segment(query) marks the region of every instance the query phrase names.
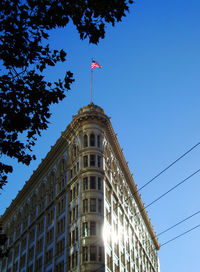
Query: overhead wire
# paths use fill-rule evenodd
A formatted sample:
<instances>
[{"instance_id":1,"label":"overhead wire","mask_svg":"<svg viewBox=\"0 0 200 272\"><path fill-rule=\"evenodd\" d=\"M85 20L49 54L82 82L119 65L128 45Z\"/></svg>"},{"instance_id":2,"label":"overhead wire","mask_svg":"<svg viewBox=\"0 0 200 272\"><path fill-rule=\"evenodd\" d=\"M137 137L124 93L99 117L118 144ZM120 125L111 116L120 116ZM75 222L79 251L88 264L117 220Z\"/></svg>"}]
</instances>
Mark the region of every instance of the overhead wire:
<instances>
[{"instance_id":1,"label":"overhead wire","mask_svg":"<svg viewBox=\"0 0 200 272\"><path fill-rule=\"evenodd\" d=\"M192 231L199 227L200 227L200 224L199 224L194 227L182 233L177 236L176 236L173 238L167 241L160 245L160 247L162 247L167 244L177 239L182 236L183 236Z\"/></svg>"},{"instance_id":2,"label":"overhead wire","mask_svg":"<svg viewBox=\"0 0 200 272\"><path fill-rule=\"evenodd\" d=\"M157 237L162 235L170 230L183 223L184 222L185 222L190 219L196 215L200 213L200 211L198 211L196 212L180 221L168 228L161 232L156 235Z\"/></svg>"}]
</instances>

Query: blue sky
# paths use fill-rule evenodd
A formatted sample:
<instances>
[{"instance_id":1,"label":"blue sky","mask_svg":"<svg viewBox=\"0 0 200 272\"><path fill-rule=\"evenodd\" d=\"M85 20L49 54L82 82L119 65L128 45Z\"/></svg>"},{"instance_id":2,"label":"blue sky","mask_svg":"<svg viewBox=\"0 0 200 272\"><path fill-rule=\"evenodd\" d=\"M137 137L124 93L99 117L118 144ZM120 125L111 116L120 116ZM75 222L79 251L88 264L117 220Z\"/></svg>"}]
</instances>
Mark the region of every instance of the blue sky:
<instances>
[{"instance_id":1,"label":"blue sky","mask_svg":"<svg viewBox=\"0 0 200 272\"><path fill-rule=\"evenodd\" d=\"M79 108L90 103L90 66L92 57L104 67L94 71L93 89L94 93L93 102L102 107L110 118L113 126L136 183L140 187L160 171L200 140L200 109L199 105L200 97L200 49L200 2L196 0L186 1L175 0L161 1L140 0L135 2L126 18L114 28L108 25L105 39L100 41L99 46L89 45L87 40L81 41L73 26L69 25L66 29L51 32L50 43L57 48L64 48L68 53L66 62L46 71L47 78L55 79L64 76L66 70L71 70L76 80L65 100L58 105L52 106L52 116L48 130L44 132L34 148L37 160L28 167L16 164L13 174L9 176L9 183L4 188L0 196L1 203L0 214L2 214L11 201L29 178L40 162L72 119L72 115L76 114ZM192 178L149 208L148 213L156 232L162 231L188 216L200 210L200 200L199 196L200 186L200 173ZM200 235L200 227L192 232L161 248L159 253L161 272L180 272L196 271L200 265L199 253ZM198 169L199 165L200 145L186 157L140 192L145 205L149 203ZM158 238L161 244L200 223L200 215L198 215Z\"/></svg>"}]
</instances>

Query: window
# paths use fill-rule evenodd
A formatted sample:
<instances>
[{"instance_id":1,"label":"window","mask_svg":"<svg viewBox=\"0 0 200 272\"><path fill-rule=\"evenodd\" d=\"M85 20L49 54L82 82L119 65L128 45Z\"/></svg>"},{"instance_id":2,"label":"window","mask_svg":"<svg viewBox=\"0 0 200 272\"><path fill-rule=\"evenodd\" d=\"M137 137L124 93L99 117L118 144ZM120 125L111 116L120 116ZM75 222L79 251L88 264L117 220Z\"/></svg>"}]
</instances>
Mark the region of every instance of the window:
<instances>
[{"instance_id":1,"label":"window","mask_svg":"<svg viewBox=\"0 0 200 272\"><path fill-rule=\"evenodd\" d=\"M97 147L100 148L100 135L97 135Z\"/></svg>"},{"instance_id":2,"label":"window","mask_svg":"<svg viewBox=\"0 0 200 272\"><path fill-rule=\"evenodd\" d=\"M90 155L90 166L95 166L95 155Z\"/></svg>"},{"instance_id":3,"label":"window","mask_svg":"<svg viewBox=\"0 0 200 272\"><path fill-rule=\"evenodd\" d=\"M90 261L96 261L96 246L90 246Z\"/></svg>"},{"instance_id":4,"label":"window","mask_svg":"<svg viewBox=\"0 0 200 272\"><path fill-rule=\"evenodd\" d=\"M107 253L106 257L107 261L107 265L110 270L112 270L112 256L109 256Z\"/></svg>"},{"instance_id":5,"label":"window","mask_svg":"<svg viewBox=\"0 0 200 272\"><path fill-rule=\"evenodd\" d=\"M90 134L90 146L95 146L95 135L94 134Z\"/></svg>"},{"instance_id":6,"label":"window","mask_svg":"<svg viewBox=\"0 0 200 272\"><path fill-rule=\"evenodd\" d=\"M98 190L101 190L101 179L102 178L98 177Z\"/></svg>"},{"instance_id":7,"label":"window","mask_svg":"<svg viewBox=\"0 0 200 272\"><path fill-rule=\"evenodd\" d=\"M18 261L16 261L13 266L13 272L18 271Z\"/></svg>"},{"instance_id":8,"label":"window","mask_svg":"<svg viewBox=\"0 0 200 272\"><path fill-rule=\"evenodd\" d=\"M78 227L76 227L75 232L75 241L78 241Z\"/></svg>"},{"instance_id":9,"label":"window","mask_svg":"<svg viewBox=\"0 0 200 272\"><path fill-rule=\"evenodd\" d=\"M27 268L27 272L33 272L33 264L31 265Z\"/></svg>"},{"instance_id":10,"label":"window","mask_svg":"<svg viewBox=\"0 0 200 272\"><path fill-rule=\"evenodd\" d=\"M101 165L101 157L99 156L97 156L97 165L100 169Z\"/></svg>"},{"instance_id":11,"label":"window","mask_svg":"<svg viewBox=\"0 0 200 272\"><path fill-rule=\"evenodd\" d=\"M54 208L50 210L47 215L47 225L51 224L53 222L54 218Z\"/></svg>"},{"instance_id":12,"label":"window","mask_svg":"<svg viewBox=\"0 0 200 272\"><path fill-rule=\"evenodd\" d=\"M57 205L57 207L58 215L60 215L63 211L64 213L65 207L65 200L66 200L64 196L62 199L60 199Z\"/></svg>"},{"instance_id":13,"label":"window","mask_svg":"<svg viewBox=\"0 0 200 272\"><path fill-rule=\"evenodd\" d=\"M88 147L88 136L86 135L84 135L84 147Z\"/></svg>"},{"instance_id":14,"label":"window","mask_svg":"<svg viewBox=\"0 0 200 272\"><path fill-rule=\"evenodd\" d=\"M40 269L42 266L42 255L40 258L36 260L36 271L40 270Z\"/></svg>"},{"instance_id":15,"label":"window","mask_svg":"<svg viewBox=\"0 0 200 272\"><path fill-rule=\"evenodd\" d=\"M55 272L64 272L64 261L59 262L61 263L56 264L55 268Z\"/></svg>"},{"instance_id":16,"label":"window","mask_svg":"<svg viewBox=\"0 0 200 272\"><path fill-rule=\"evenodd\" d=\"M65 217L62 217L57 223L57 235L59 235L65 231Z\"/></svg>"},{"instance_id":17,"label":"window","mask_svg":"<svg viewBox=\"0 0 200 272\"><path fill-rule=\"evenodd\" d=\"M90 201L90 212L96 212L96 199L95 198L91 198Z\"/></svg>"},{"instance_id":18,"label":"window","mask_svg":"<svg viewBox=\"0 0 200 272\"><path fill-rule=\"evenodd\" d=\"M102 204L102 200L100 199L98 199L98 212L101 213L102 211L102 206L101 208Z\"/></svg>"},{"instance_id":19,"label":"window","mask_svg":"<svg viewBox=\"0 0 200 272\"><path fill-rule=\"evenodd\" d=\"M76 196L80 195L79 194L79 183L77 181L76 188Z\"/></svg>"},{"instance_id":20,"label":"window","mask_svg":"<svg viewBox=\"0 0 200 272\"><path fill-rule=\"evenodd\" d=\"M52 248L46 252L45 261L46 265L47 264L51 262L52 262L53 254L53 248Z\"/></svg>"},{"instance_id":21,"label":"window","mask_svg":"<svg viewBox=\"0 0 200 272\"><path fill-rule=\"evenodd\" d=\"M21 255L20 262L20 267L23 268L21 267L25 266L26 259L26 255L25 253L22 257Z\"/></svg>"},{"instance_id":22,"label":"window","mask_svg":"<svg viewBox=\"0 0 200 272\"><path fill-rule=\"evenodd\" d=\"M103 261L103 251L102 247L99 247L98 257L98 261L101 262Z\"/></svg>"},{"instance_id":23,"label":"window","mask_svg":"<svg viewBox=\"0 0 200 272\"><path fill-rule=\"evenodd\" d=\"M32 246L28 251L28 260L32 260L34 256L34 246Z\"/></svg>"},{"instance_id":24,"label":"window","mask_svg":"<svg viewBox=\"0 0 200 272\"><path fill-rule=\"evenodd\" d=\"M28 237L24 237L22 240L21 245L21 250L25 249L26 248L27 238Z\"/></svg>"},{"instance_id":25,"label":"window","mask_svg":"<svg viewBox=\"0 0 200 272\"><path fill-rule=\"evenodd\" d=\"M83 225L83 236L86 237L88 236L88 222L84 222Z\"/></svg>"},{"instance_id":26,"label":"window","mask_svg":"<svg viewBox=\"0 0 200 272\"><path fill-rule=\"evenodd\" d=\"M44 220L43 219L38 223L37 228L37 232L39 235L42 231L43 233L44 227Z\"/></svg>"},{"instance_id":27,"label":"window","mask_svg":"<svg viewBox=\"0 0 200 272\"><path fill-rule=\"evenodd\" d=\"M69 195L69 201L72 201L72 190L70 190Z\"/></svg>"},{"instance_id":28,"label":"window","mask_svg":"<svg viewBox=\"0 0 200 272\"><path fill-rule=\"evenodd\" d=\"M86 155L87 156L83 156L83 165L84 167L88 167L88 156Z\"/></svg>"},{"instance_id":29,"label":"window","mask_svg":"<svg viewBox=\"0 0 200 272\"><path fill-rule=\"evenodd\" d=\"M88 211L88 199L84 199L83 202L83 213L89 212Z\"/></svg>"},{"instance_id":30,"label":"window","mask_svg":"<svg viewBox=\"0 0 200 272\"><path fill-rule=\"evenodd\" d=\"M76 196L76 187L74 185L73 192L73 200Z\"/></svg>"},{"instance_id":31,"label":"window","mask_svg":"<svg viewBox=\"0 0 200 272\"><path fill-rule=\"evenodd\" d=\"M19 254L19 244L15 246L14 253L14 260Z\"/></svg>"},{"instance_id":32,"label":"window","mask_svg":"<svg viewBox=\"0 0 200 272\"><path fill-rule=\"evenodd\" d=\"M88 190L88 177L84 177L83 180L83 190Z\"/></svg>"},{"instance_id":33,"label":"window","mask_svg":"<svg viewBox=\"0 0 200 272\"><path fill-rule=\"evenodd\" d=\"M37 241L37 251L38 253L42 251L43 249L43 237Z\"/></svg>"},{"instance_id":34,"label":"window","mask_svg":"<svg viewBox=\"0 0 200 272\"><path fill-rule=\"evenodd\" d=\"M91 176L90 179L90 189L96 189L96 180L95 176Z\"/></svg>"},{"instance_id":35,"label":"window","mask_svg":"<svg viewBox=\"0 0 200 272\"><path fill-rule=\"evenodd\" d=\"M69 221L70 225L72 221L72 213L73 212L69 211Z\"/></svg>"},{"instance_id":36,"label":"window","mask_svg":"<svg viewBox=\"0 0 200 272\"><path fill-rule=\"evenodd\" d=\"M65 238L63 238L63 239L57 242L56 247L56 255L59 256L63 254L65 246Z\"/></svg>"},{"instance_id":37,"label":"window","mask_svg":"<svg viewBox=\"0 0 200 272\"><path fill-rule=\"evenodd\" d=\"M47 232L46 236L46 240L47 244L53 241L54 235L54 228L52 228Z\"/></svg>"},{"instance_id":38,"label":"window","mask_svg":"<svg viewBox=\"0 0 200 272\"><path fill-rule=\"evenodd\" d=\"M87 247L83 247L83 262L88 261L88 247L86 246Z\"/></svg>"},{"instance_id":39,"label":"window","mask_svg":"<svg viewBox=\"0 0 200 272\"><path fill-rule=\"evenodd\" d=\"M96 222L95 221L91 221L90 224L90 235L92 236L96 235Z\"/></svg>"}]
</instances>

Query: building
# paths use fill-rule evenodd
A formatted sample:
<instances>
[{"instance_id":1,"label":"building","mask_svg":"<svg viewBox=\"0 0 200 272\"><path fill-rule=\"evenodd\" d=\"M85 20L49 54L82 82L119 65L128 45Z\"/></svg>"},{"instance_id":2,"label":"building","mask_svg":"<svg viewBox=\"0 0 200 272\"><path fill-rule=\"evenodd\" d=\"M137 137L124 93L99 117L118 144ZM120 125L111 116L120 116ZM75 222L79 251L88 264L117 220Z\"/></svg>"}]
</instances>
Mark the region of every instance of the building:
<instances>
[{"instance_id":1,"label":"building","mask_svg":"<svg viewBox=\"0 0 200 272\"><path fill-rule=\"evenodd\" d=\"M78 113L60 137L14 200L1 217L1 221L8 236L8 246L10 250L8 258L2 259L0 271L14 272L37 271L47 272L76 271L92 272L113 271L119 272L123 271L132 272L160 272L157 252L159 244L130 171L126 162L109 118L100 107L91 104L80 109Z\"/></svg>"}]
</instances>

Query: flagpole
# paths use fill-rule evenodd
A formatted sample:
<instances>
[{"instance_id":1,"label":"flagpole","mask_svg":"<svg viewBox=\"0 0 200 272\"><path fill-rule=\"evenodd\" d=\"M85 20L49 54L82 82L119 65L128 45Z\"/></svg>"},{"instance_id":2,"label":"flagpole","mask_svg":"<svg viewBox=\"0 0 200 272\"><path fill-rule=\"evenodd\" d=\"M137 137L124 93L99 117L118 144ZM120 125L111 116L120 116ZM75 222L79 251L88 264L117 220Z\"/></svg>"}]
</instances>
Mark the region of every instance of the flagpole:
<instances>
[{"instance_id":1,"label":"flagpole","mask_svg":"<svg viewBox=\"0 0 200 272\"><path fill-rule=\"evenodd\" d=\"M91 105L92 103L92 88L93 74L93 69L91 67Z\"/></svg>"}]
</instances>

